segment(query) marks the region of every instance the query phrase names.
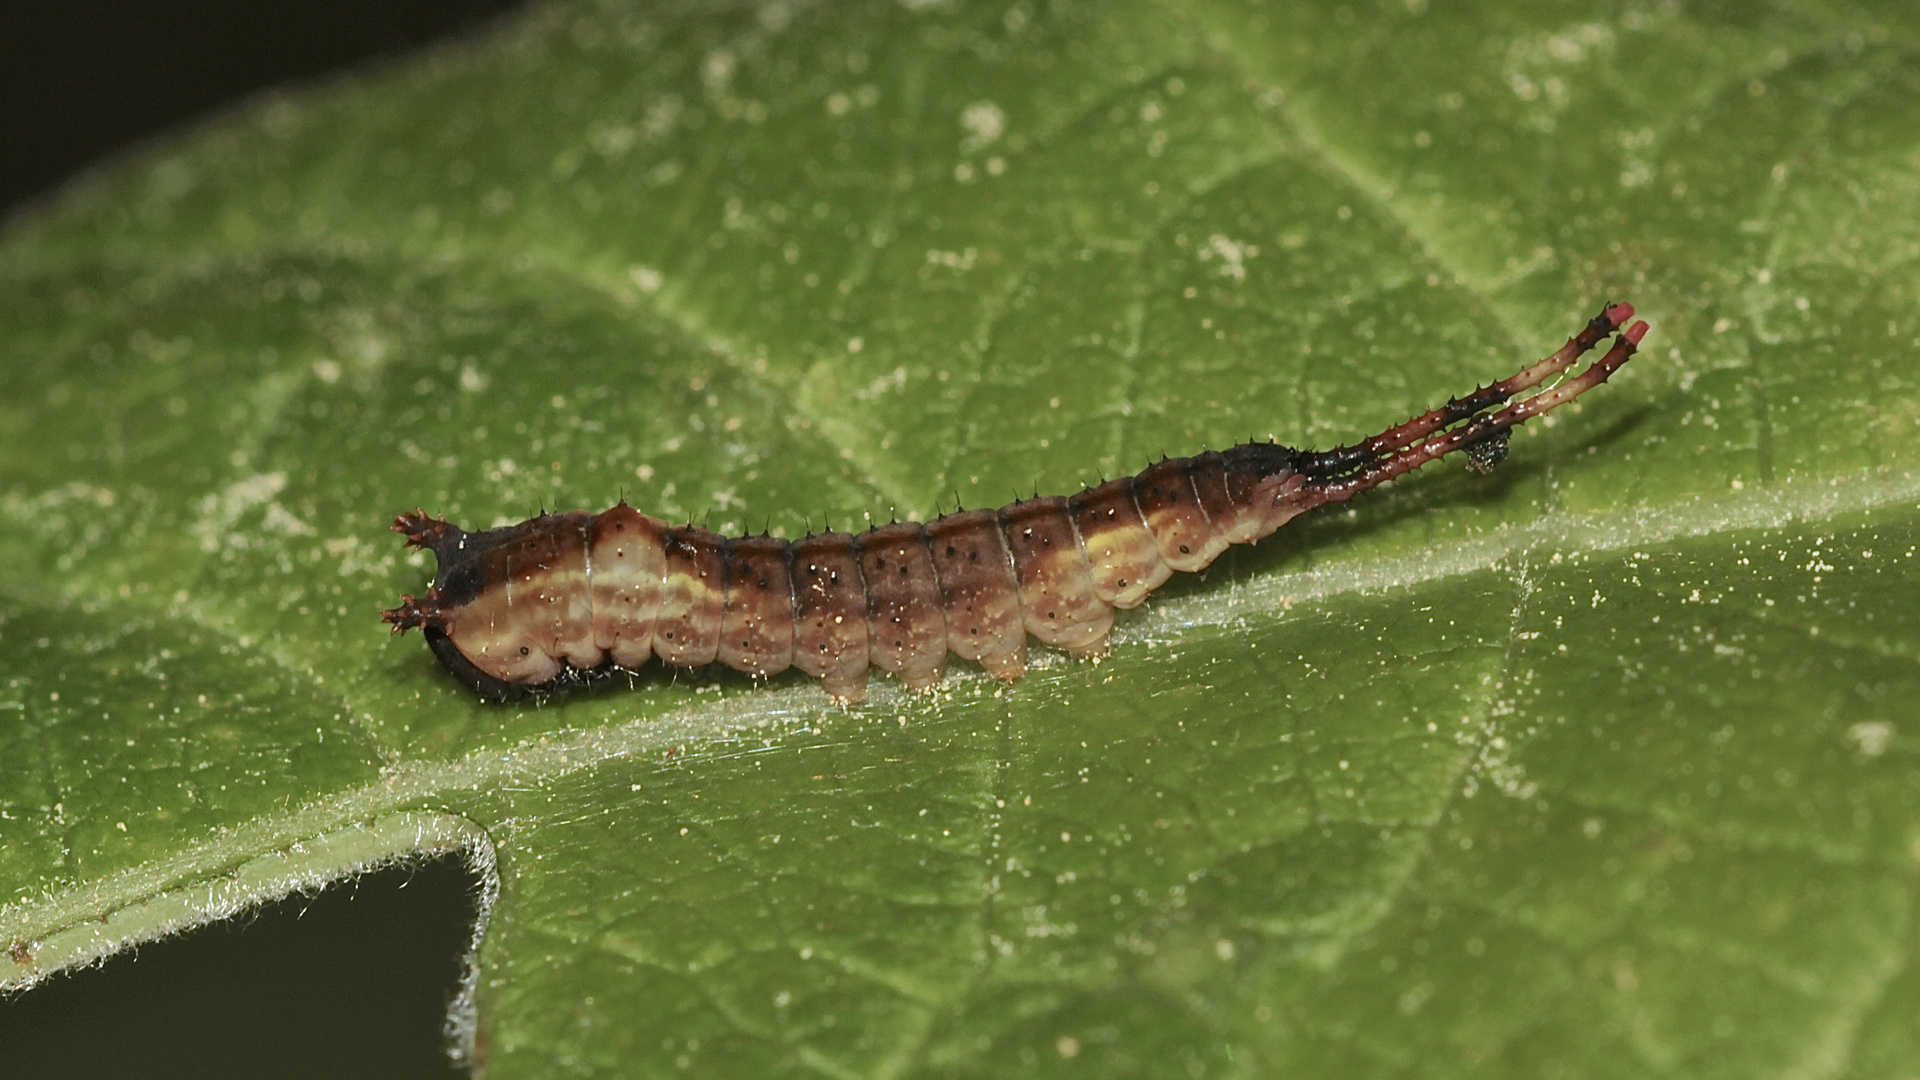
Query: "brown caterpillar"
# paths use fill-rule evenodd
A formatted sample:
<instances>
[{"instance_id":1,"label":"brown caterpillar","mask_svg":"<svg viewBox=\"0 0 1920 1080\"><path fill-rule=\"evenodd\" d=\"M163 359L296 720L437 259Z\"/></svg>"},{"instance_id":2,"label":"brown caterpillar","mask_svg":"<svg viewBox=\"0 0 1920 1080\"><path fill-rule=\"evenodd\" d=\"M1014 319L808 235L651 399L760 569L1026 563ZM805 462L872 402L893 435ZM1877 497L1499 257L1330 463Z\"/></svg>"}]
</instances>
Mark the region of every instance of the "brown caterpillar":
<instances>
[{"instance_id":1,"label":"brown caterpillar","mask_svg":"<svg viewBox=\"0 0 1920 1080\"><path fill-rule=\"evenodd\" d=\"M1202 571L1231 544L1257 542L1306 510L1344 500L1460 449L1479 472L1491 471L1505 455L1511 428L1601 384L1633 355L1649 324L1637 322L1589 369L1551 389L1510 405L1512 397L1557 375L1632 318L1631 304L1609 305L1555 354L1504 380L1351 446L1320 453L1257 442L1160 463L1071 496L1028 499L1000 509L956 512L927 523L894 523L859 534L828 532L792 542L767 536L727 538L691 525L676 528L621 504L603 513L546 514L516 525L472 533L417 511L397 516L394 529L438 558L438 576L426 595L383 613L396 632L419 627L448 671L490 701L554 692L601 675L635 669L657 654L666 664L690 668L718 662L758 677L793 667L821 679L832 698L852 702L864 697L870 664L893 673L912 691L939 683L949 651L1008 681L1024 673L1027 635L1082 658L1104 651L1116 608L1133 608L1175 571Z\"/></svg>"}]
</instances>

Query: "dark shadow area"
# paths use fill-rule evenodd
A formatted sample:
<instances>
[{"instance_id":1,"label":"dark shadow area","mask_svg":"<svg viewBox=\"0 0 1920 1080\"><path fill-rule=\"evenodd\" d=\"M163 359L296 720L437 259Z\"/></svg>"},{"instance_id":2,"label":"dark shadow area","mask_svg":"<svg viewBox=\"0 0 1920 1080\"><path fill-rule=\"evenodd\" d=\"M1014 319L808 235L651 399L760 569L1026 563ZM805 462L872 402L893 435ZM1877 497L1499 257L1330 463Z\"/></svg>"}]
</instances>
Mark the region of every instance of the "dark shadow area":
<instances>
[{"instance_id":1,"label":"dark shadow area","mask_svg":"<svg viewBox=\"0 0 1920 1080\"><path fill-rule=\"evenodd\" d=\"M268 907L112 958L100 967L66 974L0 1004L0 1075L41 1080L124 1077L218 1080L226 1078L417 1080L466 1076L445 1058L442 1031L447 1006L457 988L472 930L478 884L456 856L414 866L389 869Z\"/></svg>"},{"instance_id":2,"label":"dark shadow area","mask_svg":"<svg viewBox=\"0 0 1920 1080\"><path fill-rule=\"evenodd\" d=\"M167 3L138 3L127 0L61 0L57 3L0 3L0 219L52 191L66 179L138 141L202 117L268 86L305 80L472 31L523 4L525 0L328 0L318 3L260 3L255 0L171 0Z\"/></svg>"}]
</instances>

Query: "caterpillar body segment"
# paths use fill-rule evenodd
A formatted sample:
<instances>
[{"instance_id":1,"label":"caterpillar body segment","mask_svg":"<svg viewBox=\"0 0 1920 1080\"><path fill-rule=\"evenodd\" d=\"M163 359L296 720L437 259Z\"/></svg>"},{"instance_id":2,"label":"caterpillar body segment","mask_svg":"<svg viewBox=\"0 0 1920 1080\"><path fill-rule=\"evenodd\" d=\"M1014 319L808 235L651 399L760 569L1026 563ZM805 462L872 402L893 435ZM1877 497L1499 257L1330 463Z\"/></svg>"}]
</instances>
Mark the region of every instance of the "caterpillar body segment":
<instances>
[{"instance_id":1,"label":"caterpillar body segment","mask_svg":"<svg viewBox=\"0 0 1920 1080\"><path fill-rule=\"evenodd\" d=\"M724 603L726 538L699 527L666 528L661 539L665 563L662 597L655 624L653 650L666 664L682 667L701 667L718 660Z\"/></svg>"},{"instance_id":2,"label":"caterpillar body segment","mask_svg":"<svg viewBox=\"0 0 1920 1080\"><path fill-rule=\"evenodd\" d=\"M589 587L594 636L615 666L631 670L643 665L653 654L654 631L665 591L666 559L664 546L665 524L622 504L596 517L589 531L588 553Z\"/></svg>"},{"instance_id":3,"label":"caterpillar body segment","mask_svg":"<svg viewBox=\"0 0 1920 1080\"><path fill-rule=\"evenodd\" d=\"M1023 629L1028 636L1077 656L1092 656L1104 651L1114 615L1112 607L1100 601L1093 589L1090 563L1073 527L1066 498L1056 496L1023 500L999 511L999 523L1011 555L1020 600Z\"/></svg>"},{"instance_id":4,"label":"caterpillar body segment","mask_svg":"<svg viewBox=\"0 0 1920 1080\"><path fill-rule=\"evenodd\" d=\"M867 593L866 613L871 664L893 674L910 689L927 689L938 683L943 675L948 646L948 634L925 530L919 523L893 523L870 530L855 540Z\"/></svg>"},{"instance_id":5,"label":"caterpillar body segment","mask_svg":"<svg viewBox=\"0 0 1920 1080\"><path fill-rule=\"evenodd\" d=\"M941 605L950 653L979 663L992 675L1007 680L1017 679L1026 670L1026 639L1019 586L1004 533L1000 527L998 510L975 510L946 515L925 526L929 548L941 594Z\"/></svg>"},{"instance_id":6,"label":"caterpillar body segment","mask_svg":"<svg viewBox=\"0 0 1920 1080\"><path fill-rule=\"evenodd\" d=\"M738 670L764 678L786 670L793 662L795 629L787 545L782 541L766 536L741 538L730 542L723 558L724 586L718 661Z\"/></svg>"},{"instance_id":7,"label":"caterpillar body segment","mask_svg":"<svg viewBox=\"0 0 1920 1080\"><path fill-rule=\"evenodd\" d=\"M1136 501L1134 477L1122 477L1088 490L1069 500L1074 527L1087 554L1094 593L1101 602L1123 610L1133 608L1174 573L1160 555L1158 544Z\"/></svg>"},{"instance_id":8,"label":"caterpillar body segment","mask_svg":"<svg viewBox=\"0 0 1920 1080\"><path fill-rule=\"evenodd\" d=\"M863 694L870 662L866 588L860 568L855 536L831 531L798 541L789 548L795 629L795 666L822 681L831 697L851 700Z\"/></svg>"},{"instance_id":9,"label":"caterpillar body segment","mask_svg":"<svg viewBox=\"0 0 1920 1080\"><path fill-rule=\"evenodd\" d=\"M1499 382L1352 445L1320 453L1258 442L1159 463L1068 497L1038 497L993 510L960 511L926 523L893 523L856 535L831 531L791 542L767 536L727 538L694 526L675 527L621 504L605 512L546 514L516 525L473 533L417 511L397 516L394 529L439 560L433 588L383 614L396 632L419 628L450 673L490 701L550 693L601 675L638 668L653 656L679 668L718 663L764 678L794 667L822 681L830 697L850 702L864 697L870 667L879 667L915 691L939 684L950 652L1007 681L1025 672L1028 636L1079 657L1104 652L1116 610L1134 607L1175 572L1203 570L1229 546L1256 542L1312 508L1345 500L1458 450L1477 471L1490 471L1505 457L1512 428L1601 384L1633 355L1648 326L1642 321L1621 332L1633 308L1608 306L1555 354ZM1612 348L1584 372L1546 391L1516 401L1616 333Z\"/></svg>"}]
</instances>

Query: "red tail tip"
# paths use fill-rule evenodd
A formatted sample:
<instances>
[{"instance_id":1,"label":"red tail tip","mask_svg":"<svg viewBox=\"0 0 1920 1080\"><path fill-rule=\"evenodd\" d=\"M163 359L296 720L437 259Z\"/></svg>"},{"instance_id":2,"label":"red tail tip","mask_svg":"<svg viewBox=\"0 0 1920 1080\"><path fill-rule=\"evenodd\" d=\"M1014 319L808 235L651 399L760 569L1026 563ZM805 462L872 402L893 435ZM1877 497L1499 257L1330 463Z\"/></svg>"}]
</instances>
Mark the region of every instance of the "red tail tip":
<instances>
[{"instance_id":1,"label":"red tail tip","mask_svg":"<svg viewBox=\"0 0 1920 1080\"><path fill-rule=\"evenodd\" d=\"M1633 316L1635 309L1630 303L1619 303L1607 307L1603 313L1605 318L1616 328L1626 323Z\"/></svg>"},{"instance_id":2,"label":"red tail tip","mask_svg":"<svg viewBox=\"0 0 1920 1080\"><path fill-rule=\"evenodd\" d=\"M1624 332L1623 336L1630 344L1637 346L1651 328L1646 321L1639 321Z\"/></svg>"}]
</instances>

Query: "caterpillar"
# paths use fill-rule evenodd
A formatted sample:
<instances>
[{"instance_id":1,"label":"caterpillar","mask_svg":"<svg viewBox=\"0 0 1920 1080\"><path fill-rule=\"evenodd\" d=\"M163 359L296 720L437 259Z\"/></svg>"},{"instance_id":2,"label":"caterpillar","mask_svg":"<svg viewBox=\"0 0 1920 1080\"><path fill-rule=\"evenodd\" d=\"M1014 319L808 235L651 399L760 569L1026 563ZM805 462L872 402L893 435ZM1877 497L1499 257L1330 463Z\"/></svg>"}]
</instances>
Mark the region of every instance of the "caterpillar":
<instances>
[{"instance_id":1,"label":"caterpillar","mask_svg":"<svg viewBox=\"0 0 1920 1080\"><path fill-rule=\"evenodd\" d=\"M548 695L608 674L633 671L655 656L669 666L692 668L717 663L763 678L793 667L821 680L830 698L851 703L864 697L871 666L891 673L911 691L939 684L950 652L1009 682L1024 674L1028 636L1080 658L1104 652L1116 609L1133 608L1175 572L1202 571L1230 545L1255 543L1305 511L1343 501L1458 450L1475 470L1489 472L1505 457L1512 428L1600 385L1632 357L1649 327L1643 320L1620 332L1634 308L1611 303L1554 354L1502 380L1352 445L1318 453L1260 441L1160 463L1067 497L1034 497L999 509L952 512L927 523L895 522L856 535L830 531L792 542L767 535L726 538L694 525L672 526L622 503L602 513L546 513L519 524L473 533L418 511L398 515L393 526L409 547L433 551L439 567L430 590L382 614L394 633L419 628L446 670L489 702ZM1512 400L1566 370L1604 339L1617 334L1611 349L1582 373L1529 397Z\"/></svg>"}]
</instances>

